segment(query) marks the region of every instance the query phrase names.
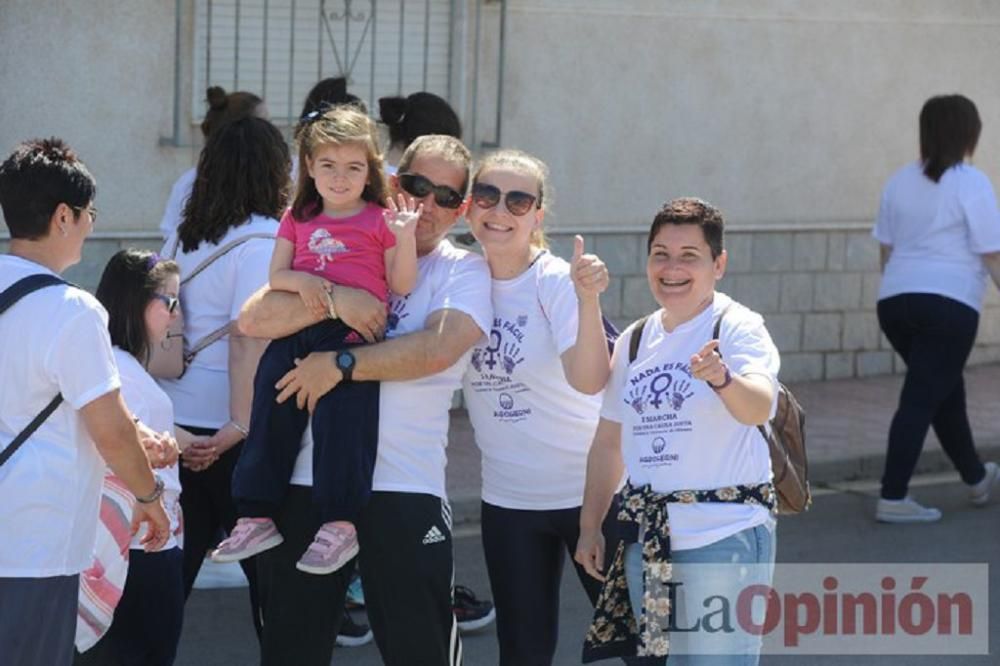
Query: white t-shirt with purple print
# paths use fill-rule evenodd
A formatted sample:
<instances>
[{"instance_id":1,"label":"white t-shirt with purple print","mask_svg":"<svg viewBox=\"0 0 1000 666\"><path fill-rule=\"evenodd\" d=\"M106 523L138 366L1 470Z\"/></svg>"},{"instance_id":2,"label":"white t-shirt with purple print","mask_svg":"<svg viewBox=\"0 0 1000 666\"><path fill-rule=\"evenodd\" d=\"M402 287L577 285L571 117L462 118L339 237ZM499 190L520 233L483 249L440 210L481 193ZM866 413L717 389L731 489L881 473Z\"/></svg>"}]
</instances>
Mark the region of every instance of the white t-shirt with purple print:
<instances>
[{"instance_id":1,"label":"white t-shirt with purple print","mask_svg":"<svg viewBox=\"0 0 1000 666\"><path fill-rule=\"evenodd\" d=\"M720 488L733 485L766 483L771 477L769 450L757 427L740 424L727 410L720 397L705 383L690 376L690 358L712 338L715 321L730 303L721 325L719 351L734 376L753 373L769 377L775 389L772 416L777 405L777 377L781 359L761 316L717 291L712 306L668 333L662 325L661 310L652 314L646 321L635 362L628 364L629 340L633 327L626 328L617 342L612 361L612 374L605 390L601 417L622 424L622 451L630 481L635 487L650 484L655 492ZM772 520L766 508L747 504L669 504L668 509L673 550L696 549Z\"/></svg>"},{"instance_id":2,"label":"white t-shirt with purple print","mask_svg":"<svg viewBox=\"0 0 1000 666\"><path fill-rule=\"evenodd\" d=\"M506 509L545 510L572 508L582 504L587 454L597 425L601 395L589 396L572 389L565 376L560 356L577 343L578 303L567 262L546 252L523 274L510 280L492 280L494 316L492 330L475 347L463 383L466 404L482 456L482 498L486 502Z\"/></svg>"}]
</instances>

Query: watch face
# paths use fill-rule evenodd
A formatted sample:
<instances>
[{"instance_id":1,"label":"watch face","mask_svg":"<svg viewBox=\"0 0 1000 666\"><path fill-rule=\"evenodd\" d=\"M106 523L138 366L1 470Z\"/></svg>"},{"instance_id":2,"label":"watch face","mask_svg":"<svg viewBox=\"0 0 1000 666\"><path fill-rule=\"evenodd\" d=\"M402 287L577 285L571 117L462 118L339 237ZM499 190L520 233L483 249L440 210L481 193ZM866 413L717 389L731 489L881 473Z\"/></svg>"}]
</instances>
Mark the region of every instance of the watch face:
<instances>
[{"instance_id":1,"label":"watch face","mask_svg":"<svg viewBox=\"0 0 1000 666\"><path fill-rule=\"evenodd\" d=\"M342 369L351 369L354 367L355 361L354 355L348 351L342 351L337 354L336 361L337 366Z\"/></svg>"}]
</instances>

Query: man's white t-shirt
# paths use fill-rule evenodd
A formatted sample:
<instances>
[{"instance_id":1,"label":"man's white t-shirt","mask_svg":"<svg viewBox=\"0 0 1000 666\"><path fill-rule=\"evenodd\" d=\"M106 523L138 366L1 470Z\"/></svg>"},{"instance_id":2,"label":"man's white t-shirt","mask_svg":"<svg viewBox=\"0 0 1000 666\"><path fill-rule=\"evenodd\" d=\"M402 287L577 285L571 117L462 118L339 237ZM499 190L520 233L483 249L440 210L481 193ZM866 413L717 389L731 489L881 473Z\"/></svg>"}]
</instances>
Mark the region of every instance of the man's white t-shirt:
<instances>
[{"instance_id":1,"label":"man's white t-shirt","mask_svg":"<svg viewBox=\"0 0 1000 666\"><path fill-rule=\"evenodd\" d=\"M705 382L694 379L690 373L690 358L712 339L714 323L726 306L732 304L721 323L719 351L733 375L755 373L769 377L775 390L772 417L777 405L777 376L780 364L779 355L760 316L717 291L712 305L668 334L662 325L662 309L651 315L645 325L635 362L628 364L629 340L633 327L626 329L617 342L612 362L612 374L605 391L601 417L622 424L622 451L631 485L638 487L649 483L655 492L716 489L734 485L766 483L772 478L768 446L756 426L741 425L728 411L721 399ZM672 548L679 550L699 548L769 521L770 513L763 507L744 504L672 504L668 505Z\"/></svg>"},{"instance_id":2,"label":"man's white t-shirt","mask_svg":"<svg viewBox=\"0 0 1000 666\"><path fill-rule=\"evenodd\" d=\"M172 187L165 208L159 227L164 239L168 239L176 230L182 221L184 208L191 194L196 177L197 171L196 167L192 167L181 175Z\"/></svg>"},{"instance_id":3,"label":"man's white t-shirt","mask_svg":"<svg viewBox=\"0 0 1000 666\"><path fill-rule=\"evenodd\" d=\"M922 163L911 163L895 173L884 189L873 235L879 242L893 248L881 281L878 299L882 300L902 293L925 293L942 295L965 304L977 311L981 309L988 274L980 255L1000 251L1000 212L992 185L984 172L968 164L955 165L944 172L937 184L925 176Z\"/></svg>"},{"instance_id":4,"label":"man's white t-shirt","mask_svg":"<svg viewBox=\"0 0 1000 666\"><path fill-rule=\"evenodd\" d=\"M378 450L372 490L431 494L446 500L445 473L449 411L453 394L461 385L461 380L472 351L465 354L450 367L439 373L410 381L385 381L381 383ZM492 316L489 269L481 256L455 247L444 239L432 253L418 258L418 276L415 289L406 297L391 296L386 335L391 338L423 330L429 317L439 310L453 310L470 316L483 332L489 330ZM291 480L292 485L312 486L312 434L307 428Z\"/></svg>"},{"instance_id":5,"label":"man's white t-shirt","mask_svg":"<svg viewBox=\"0 0 1000 666\"><path fill-rule=\"evenodd\" d=\"M113 347L114 356L118 366L121 380L121 395L129 411L148 427L159 433L165 432L174 433L174 423L173 406L169 398L152 377L132 355L117 347ZM175 464L169 467L154 470L164 481L163 505L170 520L170 537L161 550L168 550L178 545L175 535L181 523L179 465ZM130 546L131 549L144 549L140 542L147 528L144 524L140 531L133 539Z\"/></svg>"},{"instance_id":6,"label":"man's white t-shirt","mask_svg":"<svg viewBox=\"0 0 1000 666\"><path fill-rule=\"evenodd\" d=\"M0 577L34 578L75 575L90 565L97 527L99 500L105 465L86 429L79 410L97 398L119 388L120 382L108 333L106 311L91 294L66 286L53 286L31 293L0 316L0 373L7 385L0 393L0 447L5 447L60 392L65 400L0 469ZM8 254L0 257L0 290L29 275L52 272L37 264Z\"/></svg>"},{"instance_id":7,"label":"man's white t-shirt","mask_svg":"<svg viewBox=\"0 0 1000 666\"><path fill-rule=\"evenodd\" d=\"M492 280L493 324L489 333L475 346L463 383L465 400L482 455L482 499L489 504L509 509L546 510L579 507L582 503L588 452L597 426L601 402L601 394L589 396L574 389L566 379L560 356L576 344L578 325L578 302L567 261L545 252L522 275L506 280Z\"/></svg>"},{"instance_id":8,"label":"man's white t-shirt","mask_svg":"<svg viewBox=\"0 0 1000 666\"><path fill-rule=\"evenodd\" d=\"M245 301L268 282L270 260L274 245L273 239L256 238L245 242L225 254L180 288L180 301L184 314L186 339L191 345L229 322L236 320ZM181 378L174 380L160 380L161 385L173 402L176 422L182 425L218 429L230 421L228 357L230 337L226 336L199 352ZM278 223L275 219L255 215L245 224L229 229L217 245L204 242L193 252L178 251L175 258L180 267L182 278L222 246L240 237L252 234L277 234ZM177 240L175 235L167 240L160 254L169 258Z\"/></svg>"}]
</instances>

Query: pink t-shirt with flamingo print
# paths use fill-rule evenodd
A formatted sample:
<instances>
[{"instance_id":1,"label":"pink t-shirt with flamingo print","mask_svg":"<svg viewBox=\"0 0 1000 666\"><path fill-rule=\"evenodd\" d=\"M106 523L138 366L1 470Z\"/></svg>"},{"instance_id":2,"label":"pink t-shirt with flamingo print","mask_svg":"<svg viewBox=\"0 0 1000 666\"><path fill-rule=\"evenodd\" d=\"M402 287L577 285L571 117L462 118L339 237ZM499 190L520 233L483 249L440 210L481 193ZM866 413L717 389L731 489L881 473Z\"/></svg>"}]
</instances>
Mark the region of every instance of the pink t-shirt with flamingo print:
<instances>
[{"instance_id":1,"label":"pink t-shirt with flamingo print","mask_svg":"<svg viewBox=\"0 0 1000 666\"><path fill-rule=\"evenodd\" d=\"M384 256L385 251L396 244L395 238L384 222L383 213L384 209L369 202L358 214L342 218L333 218L321 213L305 221L296 220L289 208L281 219L277 237L291 241L294 245L293 270L319 275L337 285L364 289L387 304L389 294Z\"/></svg>"}]
</instances>

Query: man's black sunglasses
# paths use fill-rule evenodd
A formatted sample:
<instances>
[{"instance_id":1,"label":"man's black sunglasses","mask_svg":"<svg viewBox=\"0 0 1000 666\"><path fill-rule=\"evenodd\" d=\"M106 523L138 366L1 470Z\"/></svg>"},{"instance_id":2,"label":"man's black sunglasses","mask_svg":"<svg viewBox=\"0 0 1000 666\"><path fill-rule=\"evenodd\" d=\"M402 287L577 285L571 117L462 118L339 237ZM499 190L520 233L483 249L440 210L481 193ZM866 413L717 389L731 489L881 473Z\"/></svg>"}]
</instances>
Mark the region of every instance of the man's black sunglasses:
<instances>
[{"instance_id":1,"label":"man's black sunglasses","mask_svg":"<svg viewBox=\"0 0 1000 666\"><path fill-rule=\"evenodd\" d=\"M398 177L400 186L404 191L420 200L433 192L435 204L441 207L451 209L456 209L460 207L464 199L462 194L450 187L443 185L437 185L425 177L417 174L401 173Z\"/></svg>"}]
</instances>

